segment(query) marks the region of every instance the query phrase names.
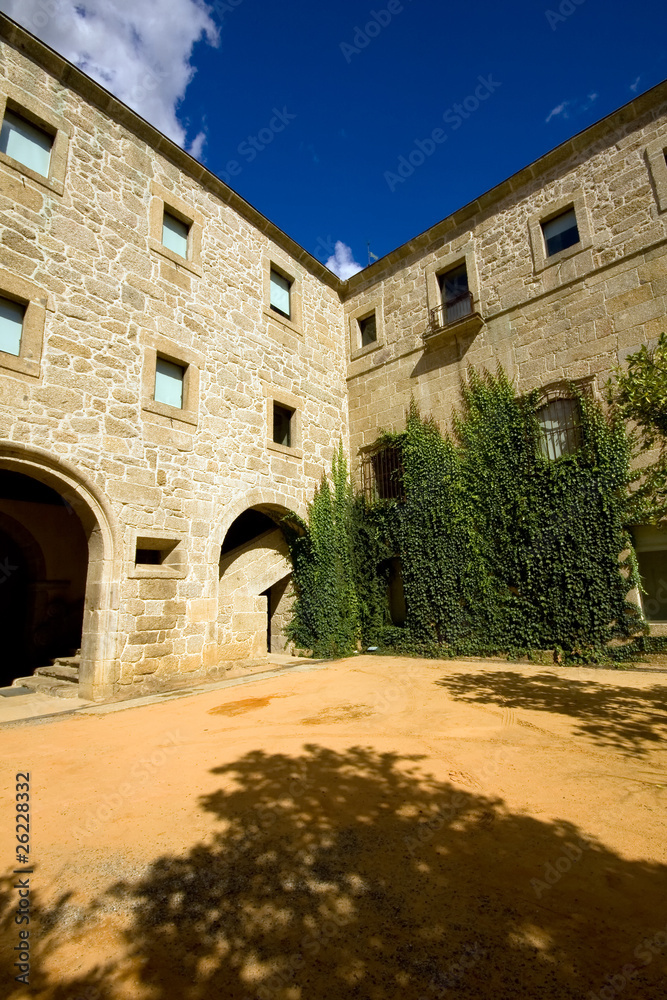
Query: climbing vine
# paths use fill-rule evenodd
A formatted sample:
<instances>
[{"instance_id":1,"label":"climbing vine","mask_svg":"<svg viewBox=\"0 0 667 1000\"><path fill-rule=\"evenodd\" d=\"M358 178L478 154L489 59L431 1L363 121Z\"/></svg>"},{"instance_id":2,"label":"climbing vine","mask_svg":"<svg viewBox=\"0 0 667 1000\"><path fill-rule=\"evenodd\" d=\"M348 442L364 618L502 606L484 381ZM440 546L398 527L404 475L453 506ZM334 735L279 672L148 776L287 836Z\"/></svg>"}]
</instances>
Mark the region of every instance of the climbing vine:
<instances>
[{"instance_id":1,"label":"climbing vine","mask_svg":"<svg viewBox=\"0 0 667 1000\"><path fill-rule=\"evenodd\" d=\"M639 582L628 527L633 511L631 444L619 406L605 412L593 398L571 386L580 409L580 447L554 460L544 457L537 414L540 403L538 392L520 397L501 368L494 374L469 370L451 433L443 435L432 418L422 416L412 403L403 433L381 436L376 445L400 450L402 470L401 499L371 501L352 491L341 446L334 457L331 486L324 477L309 509L308 521L287 528L297 596L289 635L297 645L324 656L348 653L358 644L438 656L555 649L566 659L596 660L613 639L642 635L647 630L638 608L628 601L628 594ZM404 621L392 622L389 583L399 564L406 606Z\"/></svg>"}]
</instances>

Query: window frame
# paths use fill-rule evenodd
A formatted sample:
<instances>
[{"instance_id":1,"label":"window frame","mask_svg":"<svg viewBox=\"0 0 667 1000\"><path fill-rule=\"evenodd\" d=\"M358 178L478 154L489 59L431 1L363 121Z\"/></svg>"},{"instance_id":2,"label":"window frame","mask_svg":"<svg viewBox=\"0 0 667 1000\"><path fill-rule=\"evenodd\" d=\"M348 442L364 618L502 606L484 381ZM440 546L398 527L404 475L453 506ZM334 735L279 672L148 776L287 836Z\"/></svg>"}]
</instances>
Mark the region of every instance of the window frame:
<instances>
[{"instance_id":1,"label":"window frame","mask_svg":"<svg viewBox=\"0 0 667 1000\"><path fill-rule=\"evenodd\" d=\"M10 372L36 378L40 378L48 297L46 293L31 282L4 269L0 269L0 296L16 303L24 308L24 313L20 349L18 356L10 353L0 352L0 368Z\"/></svg>"},{"instance_id":2,"label":"window frame","mask_svg":"<svg viewBox=\"0 0 667 1000\"><path fill-rule=\"evenodd\" d=\"M385 341L383 289L375 291L371 294L364 294L358 299L355 307L348 312L347 317L349 341L350 360L353 361L372 353L384 346ZM360 325L360 321L375 313L376 325L376 340L368 345L363 346Z\"/></svg>"},{"instance_id":3,"label":"window frame","mask_svg":"<svg viewBox=\"0 0 667 1000\"><path fill-rule=\"evenodd\" d=\"M0 164L21 176L29 179L43 188L62 196L64 192L70 137L72 133L72 126L62 117L54 113L40 102L12 85L4 80L0 97L0 127L8 110L53 137L49 165L49 174L45 176L5 153L0 152Z\"/></svg>"},{"instance_id":4,"label":"window frame","mask_svg":"<svg viewBox=\"0 0 667 1000\"><path fill-rule=\"evenodd\" d=\"M667 213L667 133L647 145L645 153L659 211Z\"/></svg>"},{"instance_id":5,"label":"window frame","mask_svg":"<svg viewBox=\"0 0 667 1000\"><path fill-rule=\"evenodd\" d=\"M569 446L571 430L576 435L577 443L575 449L564 451L558 455L552 456L545 452L544 443L547 439L547 452L548 446L547 432L540 425L539 455L544 461L553 462L575 455L581 450L583 443L581 413L581 403L576 395L566 389L552 391L545 397L541 397L539 405L534 413L539 425L539 413L543 410L555 403L562 402L571 403L576 409L576 415L571 428L567 425L562 428L558 427L558 433L565 434Z\"/></svg>"},{"instance_id":6,"label":"window frame","mask_svg":"<svg viewBox=\"0 0 667 1000\"><path fill-rule=\"evenodd\" d=\"M532 215L528 220L529 238L533 256L534 270L537 275L569 259L580 255L591 249L593 242L591 223L583 192L579 191L551 202L540 211ZM579 235L578 242L550 256L547 256L543 225L563 214L570 209L574 211ZM575 264L575 269L582 272L589 270L585 260L581 266Z\"/></svg>"},{"instance_id":7,"label":"window frame","mask_svg":"<svg viewBox=\"0 0 667 1000\"><path fill-rule=\"evenodd\" d=\"M476 262L475 250L473 241L469 238L456 249L449 244L441 250L425 268L427 309L429 325L432 311L442 305L442 296L440 284L440 277L461 265L465 265L468 282L468 288L472 298L472 309L471 313L452 323L450 327L470 321L474 316L482 316L481 291Z\"/></svg>"},{"instance_id":8,"label":"window frame","mask_svg":"<svg viewBox=\"0 0 667 1000\"><path fill-rule=\"evenodd\" d=\"M144 361L142 373L142 412L168 419L173 426L174 421L195 428L198 423L200 370L203 366L200 357L193 352L160 335L153 335L146 338L148 342L144 349ZM183 391L183 404L180 408L154 399L157 359L158 357L184 368Z\"/></svg>"},{"instance_id":9,"label":"window frame","mask_svg":"<svg viewBox=\"0 0 667 1000\"><path fill-rule=\"evenodd\" d=\"M266 450L276 456L283 456L299 459L303 459L302 440L302 413L303 401L279 388L272 386L265 389L266 395L265 411L266 431ZM290 427L291 444L288 446L277 443L273 439L274 404L292 412Z\"/></svg>"},{"instance_id":10,"label":"window frame","mask_svg":"<svg viewBox=\"0 0 667 1000\"><path fill-rule=\"evenodd\" d=\"M271 266L269 275L270 291L269 307L271 311L277 313L282 319L293 320L292 295L292 288L295 281L288 277L275 267ZM273 275L282 279L287 285L288 307L290 312L286 313L272 302Z\"/></svg>"},{"instance_id":11,"label":"window frame","mask_svg":"<svg viewBox=\"0 0 667 1000\"><path fill-rule=\"evenodd\" d=\"M178 268L184 269L199 277L203 275L201 263L201 252L203 228L203 217L194 207L153 180L151 186L151 197L149 211L149 233L148 242L150 250ZM164 217L165 213L182 222L189 227L188 234L188 256L184 257L165 246L162 241Z\"/></svg>"},{"instance_id":12,"label":"window frame","mask_svg":"<svg viewBox=\"0 0 667 1000\"><path fill-rule=\"evenodd\" d=\"M264 255L263 262L263 290L262 311L265 318L270 320L274 327L282 328L303 336L302 313L302 300L303 278L301 270L296 264L273 247L270 252ZM271 306L271 271L274 271L290 282L290 303L291 317L288 318Z\"/></svg>"}]
</instances>

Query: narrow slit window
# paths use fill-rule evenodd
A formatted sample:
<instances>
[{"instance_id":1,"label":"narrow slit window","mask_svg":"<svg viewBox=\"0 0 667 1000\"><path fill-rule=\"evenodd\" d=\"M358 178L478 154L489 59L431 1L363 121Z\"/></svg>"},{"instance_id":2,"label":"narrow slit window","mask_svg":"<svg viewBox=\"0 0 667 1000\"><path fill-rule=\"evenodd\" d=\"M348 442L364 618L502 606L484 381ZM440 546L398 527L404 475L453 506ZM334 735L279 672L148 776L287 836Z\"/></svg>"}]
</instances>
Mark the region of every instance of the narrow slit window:
<instances>
[{"instance_id":1,"label":"narrow slit window","mask_svg":"<svg viewBox=\"0 0 667 1000\"><path fill-rule=\"evenodd\" d=\"M569 210L542 224L547 257L552 256L580 242L580 237L574 208Z\"/></svg>"},{"instance_id":2,"label":"narrow slit window","mask_svg":"<svg viewBox=\"0 0 667 1000\"><path fill-rule=\"evenodd\" d=\"M156 402L160 402L178 408L183 408L183 392L185 373L185 367L160 357L156 361L156 369L154 398Z\"/></svg>"},{"instance_id":3,"label":"narrow slit window","mask_svg":"<svg viewBox=\"0 0 667 1000\"><path fill-rule=\"evenodd\" d=\"M370 316L358 320L358 324L360 333L362 347L369 346L377 341L377 332L376 315L374 311Z\"/></svg>"},{"instance_id":4,"label":"narrow slit window","mask_svg":"<svg viewBox=\"0 0 667 1000\"><path fill-rule=\"evenodd\" d=\"M165 552L159 549L147 548L138 548L136 549L135 565L161 565L164 560Z\"/></svg>"},{"instance_id":5,"label":"narrow slit window","mask_svg":"<svg viewBox=\"0 0 667 1000\"><path fill-rule=\"evenodd\" d=\"M274 402L273 407L273 442L286 447L293 447L293 420L295 411L292 409Z\"/></svg>"},{"instance_id":6,"label":"narrow slit window","mask_svg":"<svg viewBox=\"0 0 667 1000\"><path fill-rule=\"evenodd\" d=\"M162 243L168 249L186 259L188 255L188 242L190 226L166 211L165 210L163 221Z\"/></svg>"},{"instance_id":7,"label":"narrow slit window","mask_svg":"<svg viewBox=\"0 0 667 1000\"><path fill-rule=\"evenodd\" d=\"M537 417L540 428L540 449L543 457L550 460L554 460L566 455L575 453L581 447L581 426L579 404L577 400L560 398L551 401L537 411Z\"/></svg>"},{"instance_id":8,"label":"narrow slit window","mask_svg":"<svg viewBox=\"0 0 667 1000\"><path fill-rule=\"evenodd\" d=\"M45 177L49 174L51 152L53 144L53 136L43 130L12 111L6 110L0 134L0 151L16 160L28 168Z\"/></svg>"},{"instance_id":9,"label":"narrow slit window","mask_svg":"<svg viewBox=\"0 0 667 1000\"><path fill-rule=\"evenodd\" d=\"M291 316L291 288L292 282L281 274L271 268L270 279L270 305L272 309L289 319Z\"/></svg>"},{"instance_id":10,"label":"narrow slit window","mask_svg":"<svg viewBox=\"0 0 667 1000\"><path fill-rule=\"evenodd\" d=\"M20 352L25 314L25 306L0 296L0 352L20 357Z\"/></svg>"},{"instance_id":11,"label":"narrow slit window","mask_svg":"<svg viewBox=\"0 0 667 1000\"><path fill-rule=\"evenodd\" d=\"M468 315L472 312L472 297L470 292L466 265L463 263L452 269L439 275L438 277L441 293L443 316L444 323L449 324Z\"/></svg>"}]
</instances>

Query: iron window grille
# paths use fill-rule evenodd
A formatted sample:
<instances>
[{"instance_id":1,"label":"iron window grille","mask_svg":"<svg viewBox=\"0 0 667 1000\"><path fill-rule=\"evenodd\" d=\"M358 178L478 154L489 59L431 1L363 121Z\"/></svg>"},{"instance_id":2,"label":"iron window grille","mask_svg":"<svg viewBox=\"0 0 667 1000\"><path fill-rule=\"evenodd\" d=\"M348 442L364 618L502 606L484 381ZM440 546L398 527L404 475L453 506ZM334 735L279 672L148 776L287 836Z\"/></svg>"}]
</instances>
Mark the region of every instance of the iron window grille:
<instances>
[{"instance_id":1,"label":"iron window grille","mask_svg":"<svg viewBox=\"0 0 667 1000\"><path fill-rule=\"evenodd\" d=\"M547 402L538 410L536 415L540 429L540 452L545 459L555 460L565 455L574 454L581 447L582 439L581 414L579 400L563 397L558 397Z\"/></svg>"},{"instance_id":2,"label":"iron window grille","mask_svg":"<svg viewBox=\"0 0 667 1000\"><path fill-rule=\"evenodd\" d=\"M364 456L362 460L362 490L367 500L372 503L378 500L404 500L403 468L401 448L389 446L378 450Z\"/></svg>"}]
</instances>

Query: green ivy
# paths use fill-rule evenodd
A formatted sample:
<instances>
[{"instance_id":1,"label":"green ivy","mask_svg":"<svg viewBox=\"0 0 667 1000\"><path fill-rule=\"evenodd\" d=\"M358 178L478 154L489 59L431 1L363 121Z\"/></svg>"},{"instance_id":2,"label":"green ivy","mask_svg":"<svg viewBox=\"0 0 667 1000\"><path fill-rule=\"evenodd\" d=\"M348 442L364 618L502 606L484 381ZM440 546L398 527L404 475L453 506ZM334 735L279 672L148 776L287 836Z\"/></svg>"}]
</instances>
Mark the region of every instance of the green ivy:
<instances>
[{"instance_id":1,"label":"green ivy","mask_svg":"<svg viewBox=\"0 0 667 1000\"><path fill-rule=\"evenodd\" d=\"M564 662L610 660L609 642L647 632L639 609L627 601L628 593L640 583L628 526L637 507L630 468L632 446L619 407L606 414L595 400L571 387L578 397L581 416L581 448L554 461L543 457L537 416L539 393L518 396L502 368L495 374L470 370L462 390L462 406L453 419L453 434L445 435L412 404L403 433L381 436L377 446L400 448L403 471L403 498L370 503L351 489L341 446L334 458L331 487L325 477L317 490L306 522L287 528L297 596L289 634L296 644L321 656L347 654L358 644L429 656L504 654L517 656L533 650L555 649ZM402 626L392 625L387 594L391 559L400 559L408 618Z\"/></svg>"}]
</instances>

